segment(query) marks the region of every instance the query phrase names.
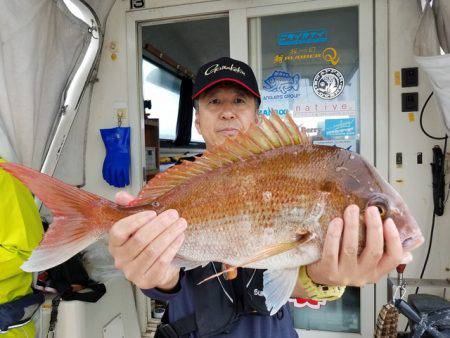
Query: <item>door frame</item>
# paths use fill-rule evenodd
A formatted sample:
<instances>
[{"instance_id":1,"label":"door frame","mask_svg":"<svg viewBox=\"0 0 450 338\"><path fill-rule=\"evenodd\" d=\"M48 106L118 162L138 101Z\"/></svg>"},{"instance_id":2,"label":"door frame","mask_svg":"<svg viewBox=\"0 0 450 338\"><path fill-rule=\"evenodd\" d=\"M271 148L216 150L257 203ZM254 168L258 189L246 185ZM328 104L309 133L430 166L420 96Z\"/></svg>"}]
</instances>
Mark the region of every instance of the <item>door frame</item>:
<instances>
[{"instance_id":1,"label":"door frame","mask_svg":"<svg viewBox=\"0 0 450 338\"><path fill-rule=\"evenodd\" d=\"M261 0L257 2L250 0L223 0L202 2L175 0L165 6L163 2L155 1L150 3L151 8L127 11L126 16L128 97L129 118L142 127L139 134L139 144L142 152L139 161L139 180L143 183L143 160L145 156L143 144L144 136L144 116L138 112L143 112L141 80L141 70L139 52L142 48L141 28L147 21L160 22L165 22L169 20L198 19L204 16L228 13L229 21L230 57L249 62L248 47L248 19L257 17L353 6L357 6L359 10L359 22L360 88L360 152L370 163L375 164L374 78L374 10L372 1L362 0L301 0L293 1ZM375 322L375 287L372 283L361 288L361 332L357 334L321 331L298 330L302 337L336 338L341 337L361 337L372 336Z\"/></svg>"}]
</instances>

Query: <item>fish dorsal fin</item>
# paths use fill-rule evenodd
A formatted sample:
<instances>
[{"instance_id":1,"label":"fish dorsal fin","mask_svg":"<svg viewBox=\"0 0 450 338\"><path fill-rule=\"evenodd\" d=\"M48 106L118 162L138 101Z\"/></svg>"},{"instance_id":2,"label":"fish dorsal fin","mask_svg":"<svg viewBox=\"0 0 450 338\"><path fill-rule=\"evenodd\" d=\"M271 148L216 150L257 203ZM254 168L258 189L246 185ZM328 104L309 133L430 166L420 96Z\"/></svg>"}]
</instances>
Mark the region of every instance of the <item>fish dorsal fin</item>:
<instances>
[{"instance_id":1,"label":"fish dorsal fin","mask_svg":"<svg viewBox=\"0 0 450 338\"><path fill-rule=\"evenodd\" d=\"M271 116L270 120L262 116L259 124L252 124L246 132L239 132L235 138L227 138L224 143L209 150L205 151L201 157L196 157L194 162L188 161L183 161L182 164L174 166L163 172L158 174L152 179L147 184L139 193L137 198L128 205L133 206L143 205L151 202L160 196L194 177L219 168L232 163L245 160L263 152L282 147L301 144L311 144L305 132L300 131L290 115L286 114L286 119L282 120L277 113L272 110Z\"/></svg>"}]
</instances>

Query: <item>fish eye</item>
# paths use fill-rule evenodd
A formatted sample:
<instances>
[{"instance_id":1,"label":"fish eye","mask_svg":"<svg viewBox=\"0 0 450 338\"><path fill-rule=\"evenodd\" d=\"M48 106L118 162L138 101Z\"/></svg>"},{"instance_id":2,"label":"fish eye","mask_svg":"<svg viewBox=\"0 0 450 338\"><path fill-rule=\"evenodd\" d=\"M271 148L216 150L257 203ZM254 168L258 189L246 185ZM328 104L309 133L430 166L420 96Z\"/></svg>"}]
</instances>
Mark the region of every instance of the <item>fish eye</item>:
<instances>
[{"instance_id":1,"label":"fish eye","mask_svg":"<svg viewBox=\"0 0 450 338\"><path fill-rule=\"evenodd\" d=\"M370 199L366 207L373 206L377 207L378 210L382 219L383 219L387 218L388 212L388 201L385 196L381 195L382 194L377 194Z\"/></svg>"},{"instance_id":2,"label":"fish eye","mask_svg":"<svg viewBox=\"0 0 450 338\"><path fill-rule=\"evenodd\" d=\"M382 219L386 218L387 211L386 210L385 206L383 205L375 205L377 208L379 212Z\"/></svg>"}]
</instances>

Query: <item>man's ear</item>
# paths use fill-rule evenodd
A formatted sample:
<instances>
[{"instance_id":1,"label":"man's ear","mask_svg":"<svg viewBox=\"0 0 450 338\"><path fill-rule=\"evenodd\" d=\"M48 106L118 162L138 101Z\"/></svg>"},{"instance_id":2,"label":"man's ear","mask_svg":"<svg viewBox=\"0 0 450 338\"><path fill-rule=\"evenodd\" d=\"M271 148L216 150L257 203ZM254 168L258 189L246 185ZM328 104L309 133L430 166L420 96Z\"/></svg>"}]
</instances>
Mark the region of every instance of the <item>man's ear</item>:
<instances>
[{"instance_id":1,"label":"man's ear","mask_svg":"<svg viewBox=\"0 0 450 338\"><path fill-rule=\"evenodd\" d=\"M198 133L201 134L200 125L199 118L199 114L197 110L195 112L195 127Z\"/></svg>"}]
</instances>

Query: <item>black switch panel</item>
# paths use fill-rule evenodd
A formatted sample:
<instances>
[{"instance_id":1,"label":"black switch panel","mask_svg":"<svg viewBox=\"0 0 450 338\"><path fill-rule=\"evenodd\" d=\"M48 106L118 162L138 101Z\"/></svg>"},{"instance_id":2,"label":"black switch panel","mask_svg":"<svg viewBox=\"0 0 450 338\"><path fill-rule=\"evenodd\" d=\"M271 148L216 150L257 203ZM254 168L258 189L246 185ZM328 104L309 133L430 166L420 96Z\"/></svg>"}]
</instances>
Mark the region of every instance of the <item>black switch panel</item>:
<instances>
[{"instance_id":1,"label":"black switch panel","mask_svg":"<svg viewBox=\"0 0 450 338\"><path fill-rule=\"evenodd\" d=\"M409 112L418 111L418 95L417 91L412 93L402 93L402 112Z\"/></svg>"},{"instance_id":2,"label":"black switch panel","mask_svg":"<svg viewBox=\"0 0 450 338\"><path fill-rule=\"evenodd\" d=\"M418 69L417 67L413 67L411 68L402 68L401 71L402 83L402 87L413 87L418 86Z\"/></svg>"},{"instance_id":3,"label":"black switch panel","mask_svg":"<svg viewBox=\"0 0 450 338\"><path fill-rule=\"evenodd\" d=\"M397 152L396 155L396 164L397 166L401 166L403 161L402 160L402 154L401 152Z\"/></svg>"},{"instance_id":4,"label":"black switch panel","mask_svg":"<svg viewBox=\"0 0 450 338\"><path fill-rule=\"evenodd\" d=\"M423 162L423 156L422 152L418 152L417 155L417 164L422 164Z\"/></svg>"}]
</instances>

